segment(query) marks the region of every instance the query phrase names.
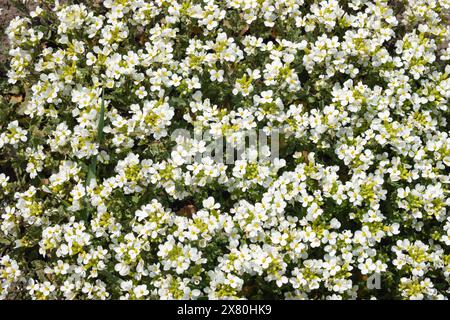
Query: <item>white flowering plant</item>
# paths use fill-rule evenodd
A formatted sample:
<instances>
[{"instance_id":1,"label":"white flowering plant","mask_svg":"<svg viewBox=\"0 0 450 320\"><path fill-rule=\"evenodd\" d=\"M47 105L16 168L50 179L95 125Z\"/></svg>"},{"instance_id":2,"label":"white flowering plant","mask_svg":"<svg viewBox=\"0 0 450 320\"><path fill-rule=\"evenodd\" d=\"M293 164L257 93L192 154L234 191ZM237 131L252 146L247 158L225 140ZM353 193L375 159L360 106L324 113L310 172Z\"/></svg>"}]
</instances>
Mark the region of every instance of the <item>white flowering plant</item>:
<instances>
[{"instance_id":1,"label":"white flowering plant","mask_svg":"<svg viewBox=\"0 0 450 320\"><path fill-rule=\"evenodd\" d=\"M450 295L450 157L449 114L450 86L450 0L115 0L66 1L34 0L32 9L13 19L6 30L8 63L2 66L0 121L0 299L447 299ZM233 161L223 161L216 155L206 155L209 144L220 138L233 147L244 144L244 154ZM248 132L256 130L278 147L277 151L245 144ZM181 130L193 135L174 135Z\"/></svg>"}]
</instances>

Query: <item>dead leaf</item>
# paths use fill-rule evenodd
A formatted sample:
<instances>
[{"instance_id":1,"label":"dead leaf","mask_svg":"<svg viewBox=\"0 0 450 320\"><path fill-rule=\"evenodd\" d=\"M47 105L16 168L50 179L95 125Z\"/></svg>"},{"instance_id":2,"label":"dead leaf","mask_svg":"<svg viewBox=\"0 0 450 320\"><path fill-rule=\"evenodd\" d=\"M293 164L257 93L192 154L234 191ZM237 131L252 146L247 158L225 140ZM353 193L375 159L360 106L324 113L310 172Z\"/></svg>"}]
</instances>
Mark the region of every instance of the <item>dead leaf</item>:
<instances>
[{"instance_id":1,"label":"dead leaf","mask_svg":"<svg viewBox=\"0 0 450 320\"><path fill-rule=\"evenodd\" d=\"M256 289L256 286L253 284L247 284L242 287L242 294L246 297L251 297L254 293Z\"/></svg>"},{"instance_id":2,"label":"dead leaf","mask_svg":"<svg viewBox=\"0 0 450 320\"><path fill-rule=\"evenodd\" d=\"M271 37L274 39L272 40L276 40L278 38L278 34L275 28L272 28L271 31Z\"/></svg>"},{"instance_id":3,"label":"dead leaf","mask_svg":"<svg viewBox=\"0 0 450 320\"><path fill-rule=\"evenodd\" d=\"M308 155L309 157L309 152L307 151L302 151L302 156L304 157L306 164L309 164L309 160Z\"/></svg>"},{"instance_id":4,"label":"dead leaf","mask_svg":"<svg viewBox=\"0 0 450 320\"><path fill-rule=\"evenodd\" d=\"M10 96L10 101L8 101L12 104L17 104L23 102L24 98L22 95L12 95L14 96Z\"/></svg>"},{"instance_id":5,"label":"dead leaf","mask_svg":"<svg viewBox=\"0 0 450 320\"><path fill-rule=\"evenodd\" d=\"M245 25L245 26L241 31L239 34L239 36L242 36L246 34L249 29L249 25Z\"/></svg>"}]
</instances>

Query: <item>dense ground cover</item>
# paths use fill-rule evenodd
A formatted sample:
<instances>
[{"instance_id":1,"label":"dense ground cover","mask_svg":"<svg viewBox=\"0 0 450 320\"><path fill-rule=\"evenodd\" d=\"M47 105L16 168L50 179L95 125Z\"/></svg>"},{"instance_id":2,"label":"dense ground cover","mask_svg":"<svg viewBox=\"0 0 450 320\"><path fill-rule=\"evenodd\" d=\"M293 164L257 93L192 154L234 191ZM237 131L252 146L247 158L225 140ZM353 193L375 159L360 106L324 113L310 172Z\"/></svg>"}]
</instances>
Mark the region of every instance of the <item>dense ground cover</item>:
<instances>
[{"instance_id":1,"label":"dense ground cover","mask_svg":"<svg viewBox=\"0 0 450 320\"><path fill-rule=\"evenodd\" d=\"M35 3L36 9L13 19L7 29L9 61L2 66L0 118L0 299L108 299L289 298L312 299L443 299L449 297L450 263L449 167L450 163L449 111L450 85L450 2L446 0L371 1L365 0L206 0L166 1L120 0L60 2L46 0ZM273 144L264 149L249 142L241 159L223 162L217 153L206 153L209 144L223 139L228 146L238 148L255 131Z\"/></svg>"}]
</instances>

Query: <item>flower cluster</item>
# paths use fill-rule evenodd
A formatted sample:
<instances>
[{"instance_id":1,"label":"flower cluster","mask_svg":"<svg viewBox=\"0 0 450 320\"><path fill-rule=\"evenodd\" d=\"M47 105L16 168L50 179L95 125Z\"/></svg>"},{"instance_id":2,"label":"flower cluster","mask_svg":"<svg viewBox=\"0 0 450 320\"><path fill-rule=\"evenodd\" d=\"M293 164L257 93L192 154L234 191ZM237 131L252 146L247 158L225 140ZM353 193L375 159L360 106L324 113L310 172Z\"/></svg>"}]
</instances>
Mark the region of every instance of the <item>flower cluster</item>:
<instances>
[{"instance_id":1,"label":"flower cluster","mask_svg":"<svg viewBox=\"0 0 450 320\"><path fill-rule=\"evenodd\" d=\"M389 1L385 0L159 0L117 0L66 2L38 0L34 11L12 20L8 28L9 58L0 113L0 299L259 299L447 299L450 295L450 140L449 131L450 75L450 2L446 0ZM233 161L223 161L205 151L218 139L243 152ZM279 152L245 143L254 130L279 147ZM179 129L192 132L192 136L176 135ZM379 276L380 286L371 286L373 276Z\"/></svg>"}]
</instances>

